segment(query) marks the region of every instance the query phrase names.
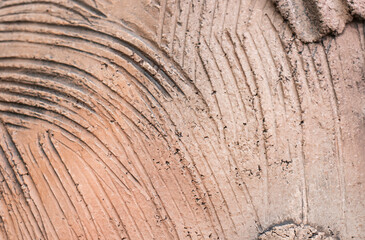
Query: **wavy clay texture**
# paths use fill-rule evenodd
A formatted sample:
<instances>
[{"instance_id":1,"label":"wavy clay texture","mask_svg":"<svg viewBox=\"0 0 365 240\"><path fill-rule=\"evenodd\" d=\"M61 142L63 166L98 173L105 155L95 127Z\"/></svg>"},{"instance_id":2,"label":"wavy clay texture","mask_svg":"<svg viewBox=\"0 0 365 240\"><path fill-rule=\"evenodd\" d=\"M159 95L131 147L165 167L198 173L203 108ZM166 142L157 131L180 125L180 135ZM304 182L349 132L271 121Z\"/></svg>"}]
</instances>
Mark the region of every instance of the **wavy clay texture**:
<instances>
[{"instance_id":1,"label":"wavy clay texture","mask_svg":"<svg viewBox=\"0 0 365 240\"><path fill-rule=\"evenodd\" d=\"M296 36L270 0L139 0L5 0L0 3L0 239L159 239L255 239L273 226L289 221L335 239L365 239L365 211L364 205L365 183L365 109L365 55L364 22L356 21L341 26L342 34L326 37L314 43L303 43L298 32ZM289 22L303 16L291 13L290 6L279 8L288 12ZM299 9L306 4L295 1ZM360 14L363 8L352 7ZM278 231L292 231L290 227Z\"/></svg>"}]
</instances>

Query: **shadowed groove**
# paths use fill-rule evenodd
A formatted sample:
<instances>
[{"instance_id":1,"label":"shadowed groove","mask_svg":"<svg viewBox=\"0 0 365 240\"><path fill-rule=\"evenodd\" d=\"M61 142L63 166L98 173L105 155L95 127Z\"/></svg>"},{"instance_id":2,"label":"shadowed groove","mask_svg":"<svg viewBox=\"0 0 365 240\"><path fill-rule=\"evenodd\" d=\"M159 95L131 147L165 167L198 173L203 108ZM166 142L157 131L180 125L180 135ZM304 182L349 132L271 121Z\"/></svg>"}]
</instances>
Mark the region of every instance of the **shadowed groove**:
<instances>
[{"instance_id":1,"label":"shadowed groove","mask_svg":"<svg viewBox=\"0 0 365 240\"><path fill-rule=\"evenodd\" d=\"M265 35L262 29L260 29L261 33L262 34L269 49L272 60L277 68L284 73L279 73L279 77L282 77L286 79L292 79L289 84L284 81L280 85L283 97L283 103L285 109L285 104L289 105L294 104L299 116L297 122L302 122L303 118L302 113L303 113L301 99L300 101L298 90L299 87L298 82L299 76L292 73L300 70L293 71L292 69L297 69L299 65L292 65L288 58L289 57L285 57L280 53L284 52L284 48L283 43L277 34L278 33L274 26L272 25L271 20L265 15L267 19L269 19L270 26L273 30L279 43L278 46L282 48L277 53L271 52L268 39ZM300 143L298 153L299 157L299 169L301 176L302 200L301 221L305 224L307 224L308 212L307 186L305 172L305 157L303 149L304 143L303 134L304 136L303 126L299 123L299 128L300 136L297 138ZM289 103L284 103L285 101L284 91L288 92L289 97ZM282 62L276 59L277 54L280 56ZM292 150L289 144L289 155ZM293 46L293 52L296 53L296 52ZM287 125L287 120L285 117L285 122ZM291 99L294 103L290 103ZM298 54L293 56L298 57Z\"/></svg>"},{"instance_id":2,"label":"shadowed groove","mask_svg":"<svg viewBox=\"0 0 365 240\"><path fill-rule=\"evenodd\" d=\"M89 209L95 213L98 210L96 210L98 207L102 209L101 210L105 215L109 215L109 214L106 209L105 205L103 205L100 199L97 195L94 190L93 190L88 193L90 193L91 192L98 201L97 204L96 202L97 207L95 207L95 202L94 204L94 208L92 205ZM103 223L96 223L97 225L98 237L100 237L100 235L104 235L104 238L106 238L105 233L102 231L106 230L99 226L101 224L105 224ZM81 182L83 180L85 181L86 176L84 175L82 176L85 178L81 179L78 180ZM84 200L88 208L92 204L88 204L87 201ZM115 230L116 227L113 223L113 229ZM94 184L90 186L94 186L96 184ZM89 182L88 178L86 181ZM73 152L73 151L71 148L70 150ZM93 216L90 217L93 218ZM81 190L80 193L81 195ZM76 162L75 164L77 164ZM82 195L84 195L83 193ZM84 199L86 199L85 197ZM110 219L109 217L108 219Z\"/></svg>"},{"instance_id":3,"label":"shadowed groove","mask_svg":"<svg viewBox=\"0 0 365 240\"><path fill-rule=\"evenodd\" d=\"M33 82L25 83L13 76L9 77L4 77L0 75L1 82L0 83L0 88L8 91L12 91L20 93L21 89L25 91L22 93L26 93L31 96L35 96L42 95L49 100L52 100L51 96L57 96L57 100L62 99L68 102L78 109L84 108L86 110L95 114L95 110L87 103L82 102L83 99L74 97L73 95L66 94L62 91L47 87L44 87L44 85L38 85Z\"/></svg>"},{"instance_id":4,"label":"shadowed groove","mask_svg":"<svg viewBox=\"0 0 365 240\"><path fill-rule=\"evenodd\" d=\"M53 6L62 10L65 10L70 12L79 16L85 20L89 22L88 18L80 12L75 10L75 8L63 5L58 3L45 1L39 1L25 2L17 3L19 2L11 3L9 2L11 1L4 1L2 5L0 5L0 11L5 10L8 8L15 8L17 7L22 8L25 6L31 5L32 6L39 4L40 5Z\"/></svg>"},{"instance_id":5,"label":"shadowed groove","mask_svg":"<svg viewBox=\"0 0 365 240\"><path fill-rule=\"evenodd\" d=\"M48 90L48 88L44 88L43 86L47 81L47 79L50 80L50 78L47 74L41 73L42 74L42 75L38 75L32 77L32 79L26 80L26 85L27 87L33 85L32 89L38 89L38 88L50 93L55 94L55 90L53 89ZM82 98L80 97L76 99L76 104L78 104L83 103L82 106L87 105L86 110L87 110L96 116L97 116L94 109L96 105L92 103L88 103L84 104L83 102L84 100L88 98L88 95L83 93ZM80 92L84 92L81 87L80 89L83 91L79 91L76 95L77 91L74 95L67 95L64 97L71 98L76 98L79 93L80 95ZM35 82L30 80L38 79L38 78L42 79L42 82L38 84L40 85L33 83ZM57 87L57 91L56 97L58 93L59 92L65 91L63 87ZM69 92L74 89L74 87L70 88L67 84L67 92ZM8 67L0 66L0 69L9 69ZM26 76L32 76L32 74L26 72ZM43 74L47 76L47 78L40 78ZM17 78L11 85L12 85L19 81ZM23 79L25 78L21 77L21 81L25 81ZM15 77L13 76L10 78L12 79ZM62 78L67 78L64 76L62 76ZM10 71L6 71L7 74ZM0 74L0 78L2 78L1 76ZM33 68L32 71L33 73Z\"/></svg>"},{"instance_id":6,"label":"shadowed groove","mask_svg":"<svg viewBox=\"0 0 365 240\"><path fill-rule=\"evenodd\" d=\"M68 69L77 74L80 78L86 87L97 96L99 101L104 101L109 104L103 104L104 107L110 106L119 110L119 112L123 114L118 104L113 104L112 101L115 102L115 99L107 99L105 96L99 95L96 89L99 89L95 85L105 89L106 93L110 93L122 102L127 104L136 115L148 122L150 126L153 126L156 131L160 133L160 130L156 128L156 126L149 122L150 121L144 117L141 113L130 104L124 100L125 99L114 90L110 88L103 82L99 80L94 76L87 72L81 69L71 65L63 63L50 60L23 58L16 57L14 58L5 58L0 58L0 62L4 60L15 62L17 60L23 60L38 63L40 63L60 69L64 68ZM145 133L136 125L135 126L141 133ZM89 82L85 81L85 76L86 78L94 81ZM95 86L88 86L90 82ZM135 122L133 121L127 117L131 122Z\"/></svg>"},{"instance_id":7,"label":"shadowed groove","mask_svg":"<svg viewBox=\"0 0 365 240\"><path fill-rule=\"evenodd\" d=\"M36 224L35 229L34 227L35 234L39 236L42 235L38 223L35 219L34 215L39 216L39 212L33 213L34 202L30 197L29 187L34 188L34 183L32 177L27 178L28 174L27 169L21 156L16 146L15 146L11 136L5 126L2 120L0 120L0 130L2 134L3 138L0 144L0 148L3 157L5 157L6 161L2 161L2 164L6 164L4 168L9 168L14 171L6 171L10 178L10 183L15 183L15 190L19 193L14 195L20 195L20 199L16 199L16 201L19 201L23 209L26 213L26 216L32 219L32 223ZM55 235L55 232L50 233Z\"/></svg>"},{"instance_id":8,"label":"shadowed groove","mask_svg":"<svg viewBox=\"0 0 365 240\"><path fill-rule=\"evenodd\" d=\"M141 72L142 69L142 72L145 71L141 68L138 68L140 69L136 69ZM154 78L149 76L149 75L146 76L150 78L150 80L154 80ZM166 73L164 77L166 78L167 77ZM135 65L135 67L138 67L138 65ZM147 72L144 72L145 76ZM162 71L159 73L163 73L163 71ZM80 69L77 69L78 72ZM85 73L82 73L83 76ZM43 63L47 63L45 62L43 61ZM182 92L181 89L180 92ZM136 52L135 50L134 52ZM8 60L10 60L9 58ZM33 110L35 110L34 108Z\"/></svg>"},{"instance_id":9,"label":"shadowed groove","mask_svg":"<svg viewBox=\"0 0 365 240\"><path fill-rule=\"evenodd\" d=\"M63 115L62 116L55 112L42 107L33 107L24 104L12 102L8 102L0 101L0 106L5 107L4 109L1 109L2 112L7 111L14 113L20 113L32 117L36 119L43 120L55 125L60 126L69 127L73 126L74 127L79 128L79 130L91 135L93 139L96 139L100 143L103 148L107 149L107 148L98 137L84 127L79 124L73 120ZM130 176L138 185L139 183L138 181L130 172L120 161L116 161L116 156L110 152L113 157L114 163L120 163L120 167L123 169L126 176ZM105 166L110 170L113 176L114 176L122 182L116 173L104 162ZM68 132L74 136L76 133L72 130ZM103 159L97 153L93 151L99 159ZM88 145L80 139L87 147ZM63 129L67 131L65 127ZM89 146L88 149L92 149Z\"/></svg>"},{"instance_id":10,"label":"shadowed groove","mask_svg":"<svg viewBox=\"0 0 365 240\"><path fill-rule=\"evenodd\" d=\"M54 153L54 156L56 156L56 159L60 162L66 173L65 172L66 177L62 179L66 179L72 183L74 185L71 185L73 190L74 189L77 191L73 191L83 200L81 201L87 210L87 218L85 219L92 219L92 223L94 228L90 228L92 229L91 231L95 230L100 231L96 225L94 220L91 216L91 213L89 208L85 201L85 200L82 195L79 191L76 186L76 183L69 171L56 147L54 144L54 140L52 140L52 136L53 132L52 131L48 131L47 138L48 143L50 147L50 151ZM84 214L85 214L83 210L82 212ZM71 188L68 188L69 191Z\"/></svg>"},{"instance_id":11,"label":"shadowed groove","mask_svg":"<svg viewBox=\"0 0 365 240\"><path fill-rule=\"evenodd\" d=\"M80 164L80 162L84 162L86 167L87 168L79 168L81 169L90 170L88 175L83 173L86 182L92 187L92 191L94 196L98 201L98 205L101 206L102 211L112 223L114 231L118 234L121 239L124 231L127 236L129 236L128 232L124 229L119 229L120 224L117 223L117 221L122 222L121 218L115 208L108 195L105 191L100 175L97 171L93 169L91 165L84 160L84 161L75 161L75 164ZM81 159L83 157L73 149L74 148L66 145L66 144L60 143L71 151ZM106 186L110 187L107 183Z\"/></svg>"},{"instance_id":12,"label":"shadowed groove","mask_svg":"<svg viewBox=\"0 0 365 240\"><path fill-rule=\"evenodd\" d=\"M169 85L176 88L180 93L184 93L183 92L173 79L171 79L164 68L167 66L162 66L150 57L144 53L136 47L125 41L121 39L106 33L91 28L83 25L76 26L74 25L60 25L49 23L38 22L32 21L3 21L0 26L5 23L9 26L13 25L12 32L18 28L22 25L34 26L43 26L42 30L36 32L41 33L53 34L63 36L66 34L67 38L71 33L75 33L69 37L77 40L81 39L87 42L92 42L100 46L108 47L108 50L118 54L121 57L127 60L131 64L140 69L145 73L149 72L148 68L149 69L155 69L157 66L157 70L161 72L166 79L165 79ZM137 54L138 57L143 60L141 64L146 63L151 67L145 68L140 66L138 63L125 53L110 46L111 43L127 48L129 52L133 54ZM104 41L110 44L100 43L90 39L98 39L94 37L99 37ZM85 36L93 36L86 38L80 37L79 33L84 34L88 34ZM156 79L148 74L147 78L148 77L157 83ZM48 27L53 28L51 32L47 31L44 27ZM168 94L166 90L161 86L158 87ZM52 33L56 30L61 31L58 34ZM20 30L26 32L34 32L27 30Z\"/></svg>"},{"instance_id":13,"label":"shadowed groove","mask_svg":"<svg viewBox=\"0 0 365 240\"><path fill-rule=\"evenodd\" d=\"M233 77L234 78L237 89L239 89L238 84L238 79L234 76L237 74L233 72L233 69L236 69L237 64L242 78L243 77L245 79L244 82L249 92L251 91L247 83L247 79L240 63L235 49L235 45L228 31L226 31L224 36L222 38L226 41L225 36L227 36L228 38L227 39L230 45L233 49L234 63L234 67L231 59L228 64L230 65L229 68L231 69ZM243 181L243 190L247 201L249 205L251 205L252 209L254 213L254 216L257 227L260 232L263 231L260 221L258 217L256 208L253 204L252 199L248 190L247 185L247 184ZM240 91L238 93L242 106L244 109L246 121L247 124L247 114L246 105L250 106L247 102L243 100L243 97ZM225 52L226 56L229 52ZM239 169L237 162L236 164L238 169ZM243 177L241 176L242 180L243 180Z\"/></svg>"},{"instance_id":14,"label":"shadowed groove","mask_svg":"<svg viewBox=\"0 0 365 240\"><path fill-rule=\"evenodd\" d=\"M146 172L146 167L143 166L142 162L139 158L137 154L135 152L135 155L138 160L138 164L141 166L143 174L146 174L148 176L148 174ZM115 125L117 125L119 129L119 133L123 134L124 135L126 134L118 123ZM168 188L167 184L162 180L162 176L160 173L159 175L162 181L166 186ZM153 186L153 183L150 181L148 180L151 178L149 177L148 177L145 179L150 182L151 186ZM130 140L131 138L129 137L125 139L128 139L129 144L132 144ZM177 207L177 206L174 199L173 201L175 206ZM123 148L123 144L120 144L122 148ZM119 143L119 140L116 135L115 136L118 140ZM175 182L177 182L176 179L175 180L174 178ZM113 130L113 134L115 134L114 132ZM154 168L155 168L154 164L153 167ZM140 172L139 175L140 176L141 176ZM139 136L134 137L135 138ZM145 149L147 149L146 146ZM171 194L170 194L171 196L173 195Z\"/></svg>"},{"instance_id":15,"label":"shadowed groove","mask_svg":"<svg viewBox=\"0 0 365 240\"><path fill-rule=\"evenodd\" d=\"M335 88L333 74L332 74L328 58L328 54L330 45L332 39L330 39L330 42L328 47L325 53L326 64L325 65L328 76L329 75L327 79L330 87L331 99L331 105L333 113L335 117L334 119L335 123L335 130L338 143L338 150L337 148L338 154L338 159L340 171L340 181L342 186L340 186L343 200L342 202L343 204L343 213L346 214L346 184L344 175L343 171L344 171L343 155L342 136L342 132L340 126L340 121L341 117L339 113L339 102ZM322 40L322 45L324 49L324 43ZM344 216L345 221L346 223L346 216Z\"/></svg>"},{"instance_id":16,"label":"shadowed groove","mask_svg":"<svg viewBox=\"0 0 365 240\"><path fill-rule=\"evenodd\" d=\"M43 148L39 141L41 140L38 137L37 148L37 152L40 157L40 161L38 162L34 156L35 155L32 151L31 154L33 157L33 161L29 161L29 163L33 163L34 164L29 164L29 166L33 165L32 169L36 169L36 172L38 172L38 179L43 179L45 188L42 188L42 190L47 189L49 193L48 197L53 200L52 203L52 207L51 205L52 210L48 212L49 215L54 214L61 213L60 217L55 224L58 228L61 222L63 223L64 221L60 221L62 218L62 220L66 219L66 223L62 224L64 232L61 232L62 236L65 236L67 231L68 235L66 236L71 237L75 237L72 235L75 234L74 230L70 225L69 220L66 216L60 205L60 199L56 197L55 193L57 190L57 186L53 185L52 188L49 180L53 180L51 177L48 181L48 178L44 172L40 170L40 165L49 162L49 160L46 154L45 153Z\"/></svg>"},{"instance_id":17,"label":"shadowed groove","mask_svg":"<svg viewBox=\"0 0 365 240\"><path fill-rule=\"evenodd\" d=\"M49 151L50 146L53 151L56 151L52 143L49 135L50 135L49 131L42 136L39 136L39 142L38 146L42 152L43 156L47 159L46 163L49 165L48 167L50 174L50 178L49 176L50 181L52 179L52 175L56 176L55 180L57 181L56 186L61 189L61 190L63 197L62 201L59 201L59 204L63 203L66 206L71 206L72 210L68 217L66 218L71 220L69 221L75 221L79 226L84 234L85 237L86 235L86 231L85 226L83 226L80 220L80 216L74 204L69 197L65 186L62 180L62 178L56 170L58 168L54 165L54 161L52 158L51 153L50 149ZM68 213L67 209L63 209L66 210L62 213L66 214ZM52 186L55 186L53 185L50 186L52 192ZM76 217L76 221L74 219L75 215ZM61 209L63 208L60 205ZM58 197L55 199L59 199ZM77 235L78 237L81 235Z\"/></svg>"},{"instance_id":18,"label":"shadowed groove","mask_svg":"<svg viewBox=\"0 0 365 240\"><path fill-rule=\"evenodd\" d=\"M247 187L242 188L244 189L239 189L245 193L248 203L251 202L251 198L249 193L247 189ZM238 167L236 160L237 159L233 156L230 148L228 148L228 150L233 161L236 167L237 165ZM256 215L256 218L254 217L256 219L255 221L257 225L258 230L259 229L262 229L260 222L257 217L257 213ZM253 211L255 212L256 211L254 206L251 207L253 207ZM243 181L244 186L246 185ZM242 179L242 176L240 173L241 177Z\"/></svg>"},{"instance_id":19,"label":"shadowed groove","mask_svg":"<svg viewBox=\"0 0 365 240\"><path fill-rule=\"evenodd\" d=\"M166 97L171 98L171 96L165 88L157 81L155 77L151 76L146 70L142 69L139 65L128 60L127 59L128 62L133 64L133 66L149 80L163 93ZM32 44L36 45L45 46L52 46L49 44L37 42L33 42L17 40L13 40L11 41L0 41L2 43L7 43L9 42L16 43L14 42ZM84 51L64 45L56 44L59 48L63 48L73 50L81 53L85 53L91 56L97 56L93 54L94 53ZM182 93L181 89L179 92ZM161 74L163 73L161 70ZM168 75L164 75L162 76L166 76Z\"/></svg>"},{"instance_id":20,"label":"shadowed groove","mask_svg":"<svg viewBox=\"0 0 365 240\"><path fill-rule=\"evenodd\" d=\"M90 12L100 17L102 17L106 18L106 15L99 10L91 6L82 0L72 0L72 2L74 2L78 5L79 5L89 12Z\"/></svg>"}]
</instances>

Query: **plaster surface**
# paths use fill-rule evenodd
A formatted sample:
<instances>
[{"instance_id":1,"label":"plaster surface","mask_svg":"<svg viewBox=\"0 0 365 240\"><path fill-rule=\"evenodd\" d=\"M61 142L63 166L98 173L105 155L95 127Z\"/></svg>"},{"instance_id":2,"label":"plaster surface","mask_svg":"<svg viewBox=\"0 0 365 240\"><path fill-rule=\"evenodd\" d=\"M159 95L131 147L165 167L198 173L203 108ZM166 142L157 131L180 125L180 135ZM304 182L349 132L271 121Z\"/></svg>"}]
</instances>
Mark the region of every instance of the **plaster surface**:
<instances>
[{"instance_id":1,"label":"plaster surface","mask_svg":"<svg viewBox=\"0 0 365 240\"><path fill-rule=\"evenodd\" d=\"M363 1L311 1L311 8L306 1L224 0L122 0L2 0L0 4L0 239L230 239L365 239L365 31Z\"/></svg>"}]
</instances>

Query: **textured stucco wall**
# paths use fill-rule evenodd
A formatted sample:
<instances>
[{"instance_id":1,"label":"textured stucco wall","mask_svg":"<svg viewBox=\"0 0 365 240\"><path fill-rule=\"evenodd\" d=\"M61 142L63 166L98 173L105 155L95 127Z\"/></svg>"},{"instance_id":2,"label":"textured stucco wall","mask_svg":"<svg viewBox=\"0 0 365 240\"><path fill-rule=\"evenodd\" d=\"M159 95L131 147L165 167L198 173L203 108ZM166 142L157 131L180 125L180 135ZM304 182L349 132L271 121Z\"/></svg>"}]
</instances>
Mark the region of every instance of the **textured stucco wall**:
<instances>
[{"instance_id":1,"label":"textured stucco wall","mask_svg":"<svg viewBox=\"0 0 365 240\"><path fill-rule=\"evenodd\" d=\"M305 1L276 0L138 0L2 0L0 7L0 239L240 239L365 239L365 42L364 7L361 1L311 1L311 6Z\"/></svg>"}]
</instances>

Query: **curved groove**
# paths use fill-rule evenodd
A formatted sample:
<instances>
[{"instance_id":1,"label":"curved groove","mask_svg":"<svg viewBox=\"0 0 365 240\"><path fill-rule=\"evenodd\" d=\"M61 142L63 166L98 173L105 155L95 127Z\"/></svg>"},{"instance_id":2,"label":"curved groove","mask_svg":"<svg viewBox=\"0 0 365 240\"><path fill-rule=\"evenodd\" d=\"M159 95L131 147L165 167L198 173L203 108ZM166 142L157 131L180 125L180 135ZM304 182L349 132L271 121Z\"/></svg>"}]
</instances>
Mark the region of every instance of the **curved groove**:
<instances>
[{"instance_id":1,"label":"curved groove","mask_svg":"<svg viewBox=\"0 0 365 240\"><path fill-rule=\"evenodd\" d=\"M26 213L25 215L31 219L31 223L36 224L34 231L37 236L42 235L38 224L35 218L35 214L39 215L39 213L33 213L32 209L34 201L32 205L33 198L32 200L29 195L30 194L29 189L30 186L34 187L34 180L30 177L26 179L28 172L27 168L22 157L14 143L12 138L1 119L0 120L0 130L2 134L3 138L0 144L1 151L6 160L7 161L0 161L6 166L2 169L11 169L14 171L5 171L10 175L10 179L9 183L14 183L12 184L15 191L14 196L19 195L20 199L16 199L16 201L20 201L20 205ZM23 191L27 189L29 191ZM10 164L7 166L5 165Z\"/></svg>"},{"instance_id":2,"label":"curved groove","mask_svg":"<svg viewBox=\"0 0 365 240\"><path fill-rule=\"evenodd\" d=\"M87 11L92 13L100 17L106 18L107 17L104 13L97 9L91 6L82 0L72 0L72 2L74 2L78 5L79 5L87 10Z\"/></svg>"},{"instance_id":3,"label":"curved groove","mask_svg":"<svg viewBox=\"0 0 365 240\"><path fill-rule=\"evenodd\" d=\"M54 66L59 69L63 67L77 73L80 77L85 85L83 86L87 86L90 91L97 94L95 87L88 86L88 82L86 82L83 78L87 77L88 79L92 80L93 85L99 86L97 88L105 89L106 93L110 92L117 99L124 103L127 103L134 113L142 119L148 121L149 125L153 126L155 130L161 134L159 129L153 124L149 122L149 120L130 104L124 100L122 96L121 96L114 90L108 87L105 82L99 80L98 78L82 69L69 64L57 62L49 59L46 60L42 59L36 59L16 57L0 57L0 62L4 60L15 62L17 60L24 60L42 64L48 66ZM105 96L100 96L103 101L107 102L106 106L113 106L118 109L120 113L123 113L119 107L111 102L113 99L108 100ZM142 132L143 132L136 124L135 126ZM129 121L133 122L132 120Z\"/></svg>"},{"instance_id":4,"label":"curved groove","mask_svg":"<svg viewBox=\"0 0 365 240\"><path fill-rule=\"evenodd\" d=\"M92 106L88 105L88 103L82 102L83 99L75 97L75 96L69 94L65 94L63 91L43 86L45 85L37 85L36 83L32 82L25 83L20 80L19 82L19 78L12 77L4 77L0 75L1 82L0 83L0 88L7 90L16 89L26 89L31 90L28 94L35 96L37 96L37 93L44 93L44 95L52 96L56 96L60 99L65 99L73 104L73 106L77 106L78 109L83 108L90 112L95 113L95 111ZM9 85L11 86L13 87L9 87ZM51 97L48 98L51 99Z\"/></svg>"},{"instance_id":5,"label":"curved groove","mask_svg":"<svg viewBox=\"0 0 365 240\"><path fill-rule=\"evenodd\" d=\"M52 132L48 131L47 138L47 140L50 146L51 152L52 150L56 157L56 158L62 165L62 166L67 174L65 178L62 179L68 179L73 184L70 186L75 187L75 193L82 199L82 203L85 207L87 210L86 219L92 219L93 228L90 228L99 231L101 231L97 229L95 221L92 217L91 211L90 210L84 198L78 189L77 189L75 180L72 177L60 154L57 149L52 140ZM69 190L72 188L71 187L67 189ZM85 214L84 211L81 211L81 212ZM93 230L88 230L91 231Z\"/></svg>"},{"instance_id":6,"label":"curved groove","mask_svg":"<svg viewBox=\"0 0 365 240\"><path fill-rule=\"evenodd\" d=\"M9 5L8 1L5 1L3 5L0 5L0 10L5 10L8 8L21 7L29 5L34 6L34 5L37 6L37 4L41 4L53 6L67 11L75 14L79 16L88 22L89 22L88 18L86 16L79 12L74 9L74 8L66 6L63 5L58 3L45 1L39 1L25 2L17 3L19 2L11 3Z\"/></svg>"},{"instance_id":7,"label":"curved groove","mask_svg":"<svg viewBox=\"0 0 365 240\"><path fill-rule=\"evenodd\" d=\"M83 131L89 135L89 134L100 143L103 147L107 149L107 148L100 139L89 130L81 125L77 122L71 119L66 116L58 114L58 113L43 107L37 106L39 107L34 107L20 103L10 102L5 102L2 100L0 100L0 106L7 106L10 108L1 109L1 112L5 112L8 111L14 113L20 113L32 117L36 119L43 120L54 124L58 126L67 125L68 122L70 122L70 125L79 128ZM138 184L140 183L134 175L119 161L115 161L115 159L119 159L110 151L114 159L115 163L120 163L120 167L124 170L124 174L127 176L131 176L134 181ZM123 184L123 182L113 170L104 162L103 162L108 169L116 179L120 180ZM99 159L103 159L100 155L93 151ZM48 116L49 117L55 120L48 120ZM67 131L71 134L74 135L71 131ZM87 145L86 143L81 140L85 145ZM62 129L67 130L63 126ZM48 115L44 114L48 112Z\"/></svg>"},{"instance_id":8,"label":"curved groove","mask_svg":"<svg viewBox=\"0 0 365 240\"><path fill-rule=\"evenodd\" d=\"M26 117L30 117L41 120L41 119L48 122L52 124L56 124L51 121L46 119L42 119L41 115L35 115L31 113L29 114L23 115ZM76 139L78 139L78 141L81 141L82 145L83 146L87 149L88 149L96 155L100 159L104 159L102 158L84 142L80 139L79 139L75 136ZM62 128L65 131L72 135L75 135L64 128L60 126L58 127ZM20 114L26 114L24 113L20 113L12 111L10 111L19 115ZM3 113L7 113L2 110L1 111ZM13 107L14 107L14 104L10 105ZM120 179L117 176L115 177L118 179ZM129 176L128 174L127 176Z\"/></svg>"},{"instance_id":9,"label":"curved groove","mask_svg":"<svg viewBox=\"0 0 365 240\"><path fill-rule=\"evenodd\" d=\"M128 63L133 65L137 70L145 75L151 82L155 84L157 88L161 90L163 94L167 97L171 98L170 94L161 84L162 82L158 80L158 76L152 76L156 74L161 75L162 79L166 81L172 88L176 88L179 93L185 95L179 86L166 74L164 70L158 68L155 74L151 73L150 68L154 70L157 65L146 58L140 58L144 60L139 62L141 63L139 64L133 59L129 56L121 51L110 46L107 46L104 44L87 39L78 37L71 36L67 35L59 35L60 37L62 36L63 39L74 40L78 41L81 40L85 41L85 43L92 43L98 46L103 47L103 49L109 51L127 61ZM45 36L53 35L58 37L58 34L51 33L37 32L37 34L41 34ZM34 31L20 30L13 30L10 32L25 32L34 33ZM149 67L145 68L143 66L144 61L148 61ZM69 46L63 46L75 50L80 51L80 49L73 48ZM83 52L95 55L93 53L86 51ZM9 31L0 31L5 33ZM15 42L15 40L13 39L10 41ZM48 45L42 42L41 44ZM18 40L19 43L23 41ZM2 42L7 42L3 40ZM44 29L41 30L44 31ZM63 45L58 45L61 46Z\"/></svg>"},{"instance_id":10,"label":"curved groove","mask_svg":"<svg viewBox=\"0 0 365 240\"><path fill-rule=\"evenodd\" d=\"M77 69L77 71L80 71L81 70L83 76L84 74L85 76L85 72L82 72L82 70L80 69ZM44 62L46 61L43 61L43 65L45 63L48 65L49 63L48 62L50 61ZM160 75L162 73L163 75L164 72L160 70ZM7 61L12 60L8 58ZM91 76L91 78L93 78L96 76ZM166 76L166 73L164 77L166 78L167 74ZM108 100L104 98L104 100L108 101ZM138 69L139 71L142 69ZM170 84L171 86L171 81ZM182 92L181 90L180 93ZM19 59L18 57L17 59ZM35 110L34 108L33 110ZM40 117L39 115L38 117Z\"/></svg>"}]
</instances>

